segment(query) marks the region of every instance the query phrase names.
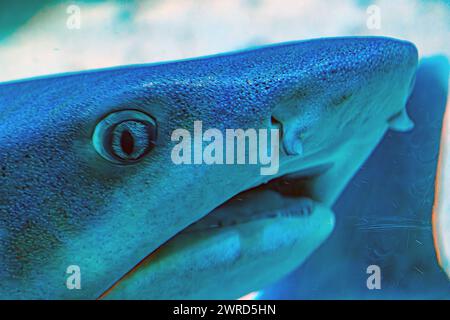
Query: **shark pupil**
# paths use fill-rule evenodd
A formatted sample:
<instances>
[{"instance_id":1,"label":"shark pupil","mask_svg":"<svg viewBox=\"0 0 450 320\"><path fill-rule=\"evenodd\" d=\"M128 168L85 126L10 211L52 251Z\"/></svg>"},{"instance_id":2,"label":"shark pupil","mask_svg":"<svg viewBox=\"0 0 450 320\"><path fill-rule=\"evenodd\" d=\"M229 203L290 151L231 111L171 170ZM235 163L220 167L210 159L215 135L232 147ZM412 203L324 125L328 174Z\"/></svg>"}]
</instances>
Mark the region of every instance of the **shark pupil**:
<instances>
[{"instance_id":1,"label":"shark pupil","mask_svg":"<svg viewBox=\"0 0 450 320\"><path fill-rule=\"evenodd\" d=\"M134 147L134 140L132 135L128 130L124 130L122 133L120 142L122 150L128 155L130 155L133 153Z\"/></svg>"}]
</instances>

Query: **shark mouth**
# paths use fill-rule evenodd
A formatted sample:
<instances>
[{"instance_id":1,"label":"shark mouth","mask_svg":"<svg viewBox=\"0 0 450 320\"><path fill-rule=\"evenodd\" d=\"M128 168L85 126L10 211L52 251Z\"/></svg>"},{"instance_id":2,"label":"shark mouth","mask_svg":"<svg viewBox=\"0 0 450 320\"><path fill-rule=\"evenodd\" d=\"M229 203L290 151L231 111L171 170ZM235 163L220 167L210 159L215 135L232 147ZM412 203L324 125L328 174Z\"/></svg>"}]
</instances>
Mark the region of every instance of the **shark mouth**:
<instances>
[{"instance_id":1,"label":"shark mouth","mask_svg":"<svg viewBox=\"0 0 450 320\"><path fill-rule=\"evenodd\" d=\"M313 218L323 215L325 211L330 212L322 202L312 196L312 187L316 179L333 167L331 163L312 167L284 175L273 179L265 183L239 193L223 203L206 215L175 235L144 259L98 298L116 299L139 291L134 286L148 281L157 287L154 281L166 281L158 262L167 258L180 252L182 257L186 255L195 260L204 261L201 251L196 252L197 240L204 241L204 246L211 247L215 241L222 241L220 234L225 234L234 227L245 233L259 231L259 222L265 221L272 225L270 220L278 221L283 221L281 228L292 225L297 226L292 230L287 230L287 234L296 233L295 240L299 237L300 241L290 242L291 237L283 235L281 241L284 245L272 247L272 237L269 245L262 246L262 252L270 254L271 250L276 250L278 255L283 252L285 258L280 261L284 268L293 269L315 249L330 227L324 226L322 232L316 222L327 221ZM245 270L252 268L252 254L247 254L244 249L239 255L238 263ZM171 269L182 270L183 259L170 260ZM222 269L221 263L210 266L214 270L222 270L228 266L225 262ZM300 224L309 231L302 235L297 236ZM269 271L267 278L278 277L276 273ZM289 258L292 252L296 252L296 259ZM299 243L297 247L292 247L294 243ZM175 276L171 272L170 279ZM160 298L158 291L156 298ZM207 250L208 257L211 251ZM251 284L258 287L261 285ZM158 280L160 275L162 280Z\"/></svg>"},{"instance_id":2,"label":"shark mouth","mask_svg":"<svg viewBox=\"0 0 450 320\"><path fill-rule=\"evenodd\" d=\"M328 170L333 165L327 164L301 170L273 179L268 182L242 192L236 195L221 205L199 220L195 222L179 233L186 233L199 232L238 225L261 219L268 219L280 217L306 217L312 214L314 210L316 202L311 195L311 187L315 178Z\"/></svg>"}]
</instances>

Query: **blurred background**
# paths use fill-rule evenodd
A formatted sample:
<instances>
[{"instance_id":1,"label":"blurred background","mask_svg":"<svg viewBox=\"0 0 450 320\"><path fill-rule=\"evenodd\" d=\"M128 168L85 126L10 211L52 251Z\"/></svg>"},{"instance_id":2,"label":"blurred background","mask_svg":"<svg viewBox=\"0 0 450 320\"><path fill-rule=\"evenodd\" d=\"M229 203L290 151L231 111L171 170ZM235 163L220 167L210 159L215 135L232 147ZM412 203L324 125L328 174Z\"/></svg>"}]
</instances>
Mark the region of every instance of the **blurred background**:
<instances>
[{"instance_id":1,"label":"blurred background","mask_svg":"<svg viewBox=\"0 0 450 320\"><path fill-rule=\"evenodd\" d=\"M450 1L416 0L381 0L375 1L357 0L169 0L129 1L42 1L0 1L0 81L29 77L39 75L131 64L170 60L210 54L278 42L327 36L352 35L384 35L410 40L418 46L421 55L442 54L450 55Z\"/></svg>"},{"instance_id":2,"label":"blurred background","mask_svg":"<svg viewBox=\"0 0 450 320\"><path fill-rule=\"evenodd\" d=\"M434 197L434 185L443 117L448 95L450 44L450 1L416 0L377 1L349 0L152 0L148 1L0 1L0 81L4 81L57 73L132 64L148 63L193 57L252 47L264 44L329 36L373 35L394 37L411 41L418 47L421 61L415 88L407 108L416 125L412 132L405 134L389 132L368 161L353 179L335 206L337 218L336 229L328 241L301 267L281 281L259 292L251 294L250 298L314 299L341 298L385 299L390 298L450 298L450 282L437 265L431 230L431 214ZM366 267L373 264L380 266L382 273L382 290L368 290Z\"/></svg>"}]
</instances>

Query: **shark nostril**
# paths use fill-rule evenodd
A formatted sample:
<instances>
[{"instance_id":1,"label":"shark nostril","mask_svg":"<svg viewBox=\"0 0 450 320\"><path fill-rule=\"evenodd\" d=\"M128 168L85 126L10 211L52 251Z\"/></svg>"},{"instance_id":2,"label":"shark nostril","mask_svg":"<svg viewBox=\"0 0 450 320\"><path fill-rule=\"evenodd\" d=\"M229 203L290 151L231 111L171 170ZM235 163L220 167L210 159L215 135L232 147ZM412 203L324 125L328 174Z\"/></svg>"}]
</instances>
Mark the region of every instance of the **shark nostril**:
<instances>
[{"instance_id":1,"label":"shark nostril","mask_svg":"<svg viewBox=\"0 0 450 320\"><path fill-rule=\"evenodd\" d=\"M271 120L271 126L272 128L276 128L279 129L280 132L279 137L282 138L282 132L283 134L282 126L281 122L277 120L274 116L271 116L270 122Z\"/></svg>"},{"instance_id":2,"label":"shark nostril","mask_svg":"<svg viewBox=\"0 0 450 320\"><path fill-rule=\"evenodd\" d=\"M296 122L292 119L296 117L289 116L284 123L278 120L276 116L272 115L271 119L271 123L272 127L278 128L280 132L279 136L282 143L280 144L283 146L284 152L288 155L303 155L303 143L300 136L300 132L292 127L296 127L295 123ZM281 116L283 117L283 113Z\"/></svg>"}]
</instances>

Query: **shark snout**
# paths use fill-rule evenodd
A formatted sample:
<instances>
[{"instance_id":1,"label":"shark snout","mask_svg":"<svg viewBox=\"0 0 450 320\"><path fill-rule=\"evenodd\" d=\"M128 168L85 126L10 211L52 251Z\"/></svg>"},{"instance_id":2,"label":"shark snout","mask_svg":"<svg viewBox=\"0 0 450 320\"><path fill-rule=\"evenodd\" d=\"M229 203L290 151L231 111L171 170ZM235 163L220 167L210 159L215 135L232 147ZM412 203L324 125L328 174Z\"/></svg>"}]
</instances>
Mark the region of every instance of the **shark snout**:
<instances>
[{"instance_id":1,"label":"shark snout","mask_svg":"<svg viewBox=\"0 0 450 320\"><path fill-rule=\"evenodd\" d=\"M297 80L280 100L272 113L272 122L276 122L282 129L282 149L286 155L297 156L307 156L327 147L331 148L335 145L342 143L356 135L375 130L387 124L393 119L400 118L401 125L392 121L393 129L405 130L411 128L404 107L414 85L418 56L416 47L411 43L394 39L378 38L325 39L314 44L308 53L316 57L313 64L299 65ZM334 52L331 57L327 52Z\"/></svg>"}]
</instances>

